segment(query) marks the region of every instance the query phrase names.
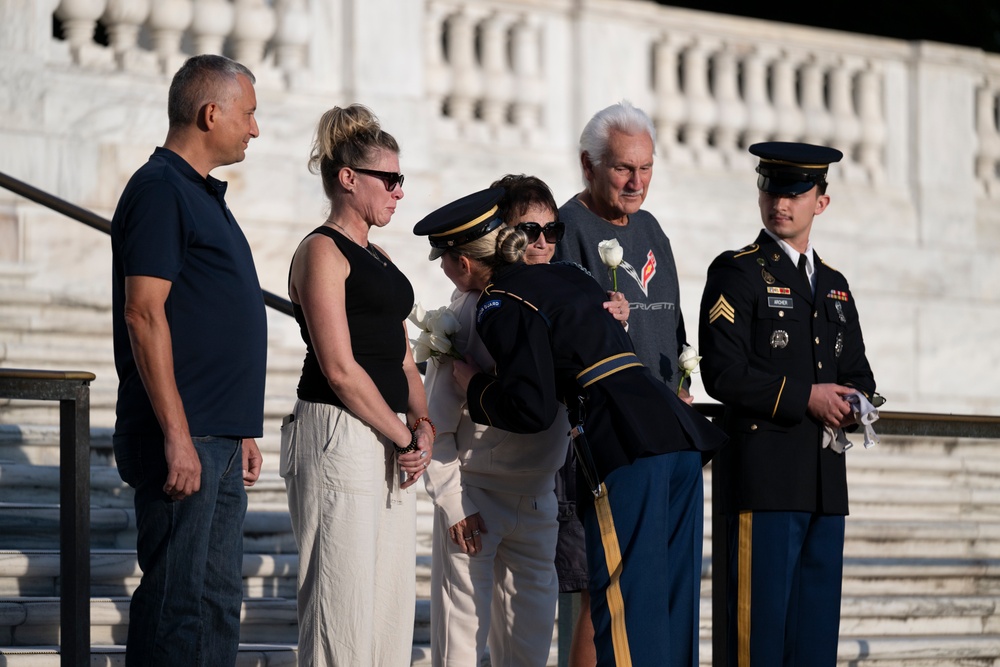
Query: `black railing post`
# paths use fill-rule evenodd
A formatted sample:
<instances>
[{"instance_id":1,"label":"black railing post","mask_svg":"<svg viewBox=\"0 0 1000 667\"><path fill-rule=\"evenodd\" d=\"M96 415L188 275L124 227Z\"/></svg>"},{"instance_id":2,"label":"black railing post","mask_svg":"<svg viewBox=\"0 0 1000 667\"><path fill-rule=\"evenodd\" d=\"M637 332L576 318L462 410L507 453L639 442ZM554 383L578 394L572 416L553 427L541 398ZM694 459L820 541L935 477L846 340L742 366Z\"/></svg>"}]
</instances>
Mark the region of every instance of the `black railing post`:
<instances>
[{"instance_id":1,"label":"black railing post","mask_svg":"<svg viewBox=\"0 0 1000 667\"><path fill-rule=\"evenodd\" d=\"M60 605L61 637L61 667L81 667L90 664L90 455L89 388L85 383L76 386L76 398L60 400L60 570L62 586Z\"/></svg>"},{"instance_id":2,"label":"black railing post","mask_svg":"<svg viewBox=\"0 0 1000 667\"><path fill-rule=\"evenodd\" d=\"M93 373L8 369L0 369L0 398L59 401L60 421L60 661L61 667L87 667L90 663L90 462L89 385L95 378Z\"/></svg>"}]
</instances>

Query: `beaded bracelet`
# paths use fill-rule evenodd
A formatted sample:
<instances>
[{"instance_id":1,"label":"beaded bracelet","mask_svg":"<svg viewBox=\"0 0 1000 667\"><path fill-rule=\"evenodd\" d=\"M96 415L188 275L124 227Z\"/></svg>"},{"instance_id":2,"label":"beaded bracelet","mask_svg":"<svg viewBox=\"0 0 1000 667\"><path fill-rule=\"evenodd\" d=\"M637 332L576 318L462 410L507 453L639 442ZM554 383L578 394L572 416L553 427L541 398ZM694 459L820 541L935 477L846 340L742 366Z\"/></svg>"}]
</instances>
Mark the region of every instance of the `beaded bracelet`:
<instances>
[{"instance_id":1,"label":"beaded bracelet","mask_svg":"<svg viewBox=\"0 0 1000 667\"><path fill-rule=\"evenodd\" d=\"M417 450L417 436L414 430L411 436L411 440L407 447L400 447L393 442L393 445L397 454L400 455L408 453Z\"/></svg>"},{"instance_id":2,"label":"beaded bracelet","mask_svg":"<svg viewBox=\"0 0 1000 667\"><path fill-rule=\"evenodd\" d=\"M415 433L418 427L421 422L427 422L432 430L432 439L436 439L436 429L433 423L428 416L417 418L411 427L411 431Z\"/></svg>"}]
</instances>

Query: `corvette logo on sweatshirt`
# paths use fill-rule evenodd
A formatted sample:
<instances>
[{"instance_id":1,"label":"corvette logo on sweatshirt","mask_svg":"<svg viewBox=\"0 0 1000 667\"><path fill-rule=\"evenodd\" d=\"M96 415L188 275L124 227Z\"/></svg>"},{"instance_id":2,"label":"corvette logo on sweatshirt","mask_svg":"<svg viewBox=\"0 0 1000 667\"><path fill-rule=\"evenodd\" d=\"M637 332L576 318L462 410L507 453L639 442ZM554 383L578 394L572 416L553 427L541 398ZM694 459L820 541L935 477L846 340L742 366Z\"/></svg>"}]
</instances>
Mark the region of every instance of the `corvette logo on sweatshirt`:
<instances>
[{"instance_id":1,"label":"corvette logo on sweatshirt","mask_svg":"<svg viewBox=\"0 0 1000 667\"><path fill-rule=\"evenodd\" d=\"M647 255L647 260L640 273L631 265L626 261L621 262L620 267L630 275L636 282L644 294L648 297L648 286L656 271L656 267L657 263L653 252L651 249Z\"/></svg>"}]
</instances>

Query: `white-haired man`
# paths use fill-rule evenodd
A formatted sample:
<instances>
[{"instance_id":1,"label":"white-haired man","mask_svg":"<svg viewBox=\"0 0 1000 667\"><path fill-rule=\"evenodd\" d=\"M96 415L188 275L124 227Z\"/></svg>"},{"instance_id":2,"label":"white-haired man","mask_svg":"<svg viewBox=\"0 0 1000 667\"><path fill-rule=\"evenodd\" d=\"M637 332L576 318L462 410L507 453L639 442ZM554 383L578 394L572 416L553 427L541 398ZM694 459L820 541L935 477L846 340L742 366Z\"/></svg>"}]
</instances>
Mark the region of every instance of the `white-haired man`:
<instances>
[{"instance_id":1,"label":"white-haired man","mask_svg":"<svg viewBox=\"0 0 1000 667\"><path fill-rule=\"evenodd\" d=\"M556 249L554 261L574 261L590 271L606 290L621 292L631 305L629 332L637 355L654 376L676 391L682 376L678 369L679 352L687 340L680 308L677 272L669 240L654 215L642 209L652 176L656 133L648 115L625 100L597 112L586 125L580 137L580 161L586 188L559 208L559 221L565 224L565 236ZM608 603L588 600L588 563L584 550L583 532L576 518L575 466L571 456L557 477L557 493L560 497L560 536L556 559L561 592L582 591L584 610L590 605L598 625L596 638L589 613L581 613L575 628L569 663L571 667L593 667L601 650L601 615L607 616ZM669 619L661 618L664 640L671 646L669 664L697 664L697 590L688 590L670 603ZM691 570L683 561L700 561L702 496L700 486L682 503L698 515L696 534L664 536L662 549L677 553L677 570ZM599 243L616 239L623 250L622 260L613 274L602 262ZM641 633L637 627L630 627L636 614L631 614L625 628ZM680 396L691 402L685 387Z\"/></svg>"}]
</instances>

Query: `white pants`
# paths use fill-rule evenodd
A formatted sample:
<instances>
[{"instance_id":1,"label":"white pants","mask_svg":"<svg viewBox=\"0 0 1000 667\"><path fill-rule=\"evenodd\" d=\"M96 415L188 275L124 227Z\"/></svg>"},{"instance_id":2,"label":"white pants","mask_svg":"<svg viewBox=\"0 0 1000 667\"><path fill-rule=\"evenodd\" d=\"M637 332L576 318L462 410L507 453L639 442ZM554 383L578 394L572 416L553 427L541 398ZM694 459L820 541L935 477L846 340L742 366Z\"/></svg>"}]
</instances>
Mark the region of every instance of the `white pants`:
<instances>
[{"instance_id":1,"label":"white pants","mask_svg":"<svg viewBox=\"0 0 1000 667\"><path fill-rule=\"evenodd\" d=\"M472 667L480 665L488 643L491 663L495 667L545 667L550 651L558 592L554 558L558 528L556 499L553 492L538 497L499 493L467 486L469 497L479 509L487 530L481 534L482 552L467 556L451 541L446 517L439 509L434 513L431 603L432 664L436 667Z\"/></svg>"},{"instance_id":2,"label":"white pants","mask_svg":"<svg viewBox=\"0 0 1000 667\"><path fill-rule=\"evenodd\" d=\"M299 553L298 591L299 665L310 667L402 666L411 663L415 602L415 495L399 489L399 472L392 444L349 412L331 405L297 401L294 421L282 427L281 474L285 478L290 515Z\"/></svg>"}]
</instances>

